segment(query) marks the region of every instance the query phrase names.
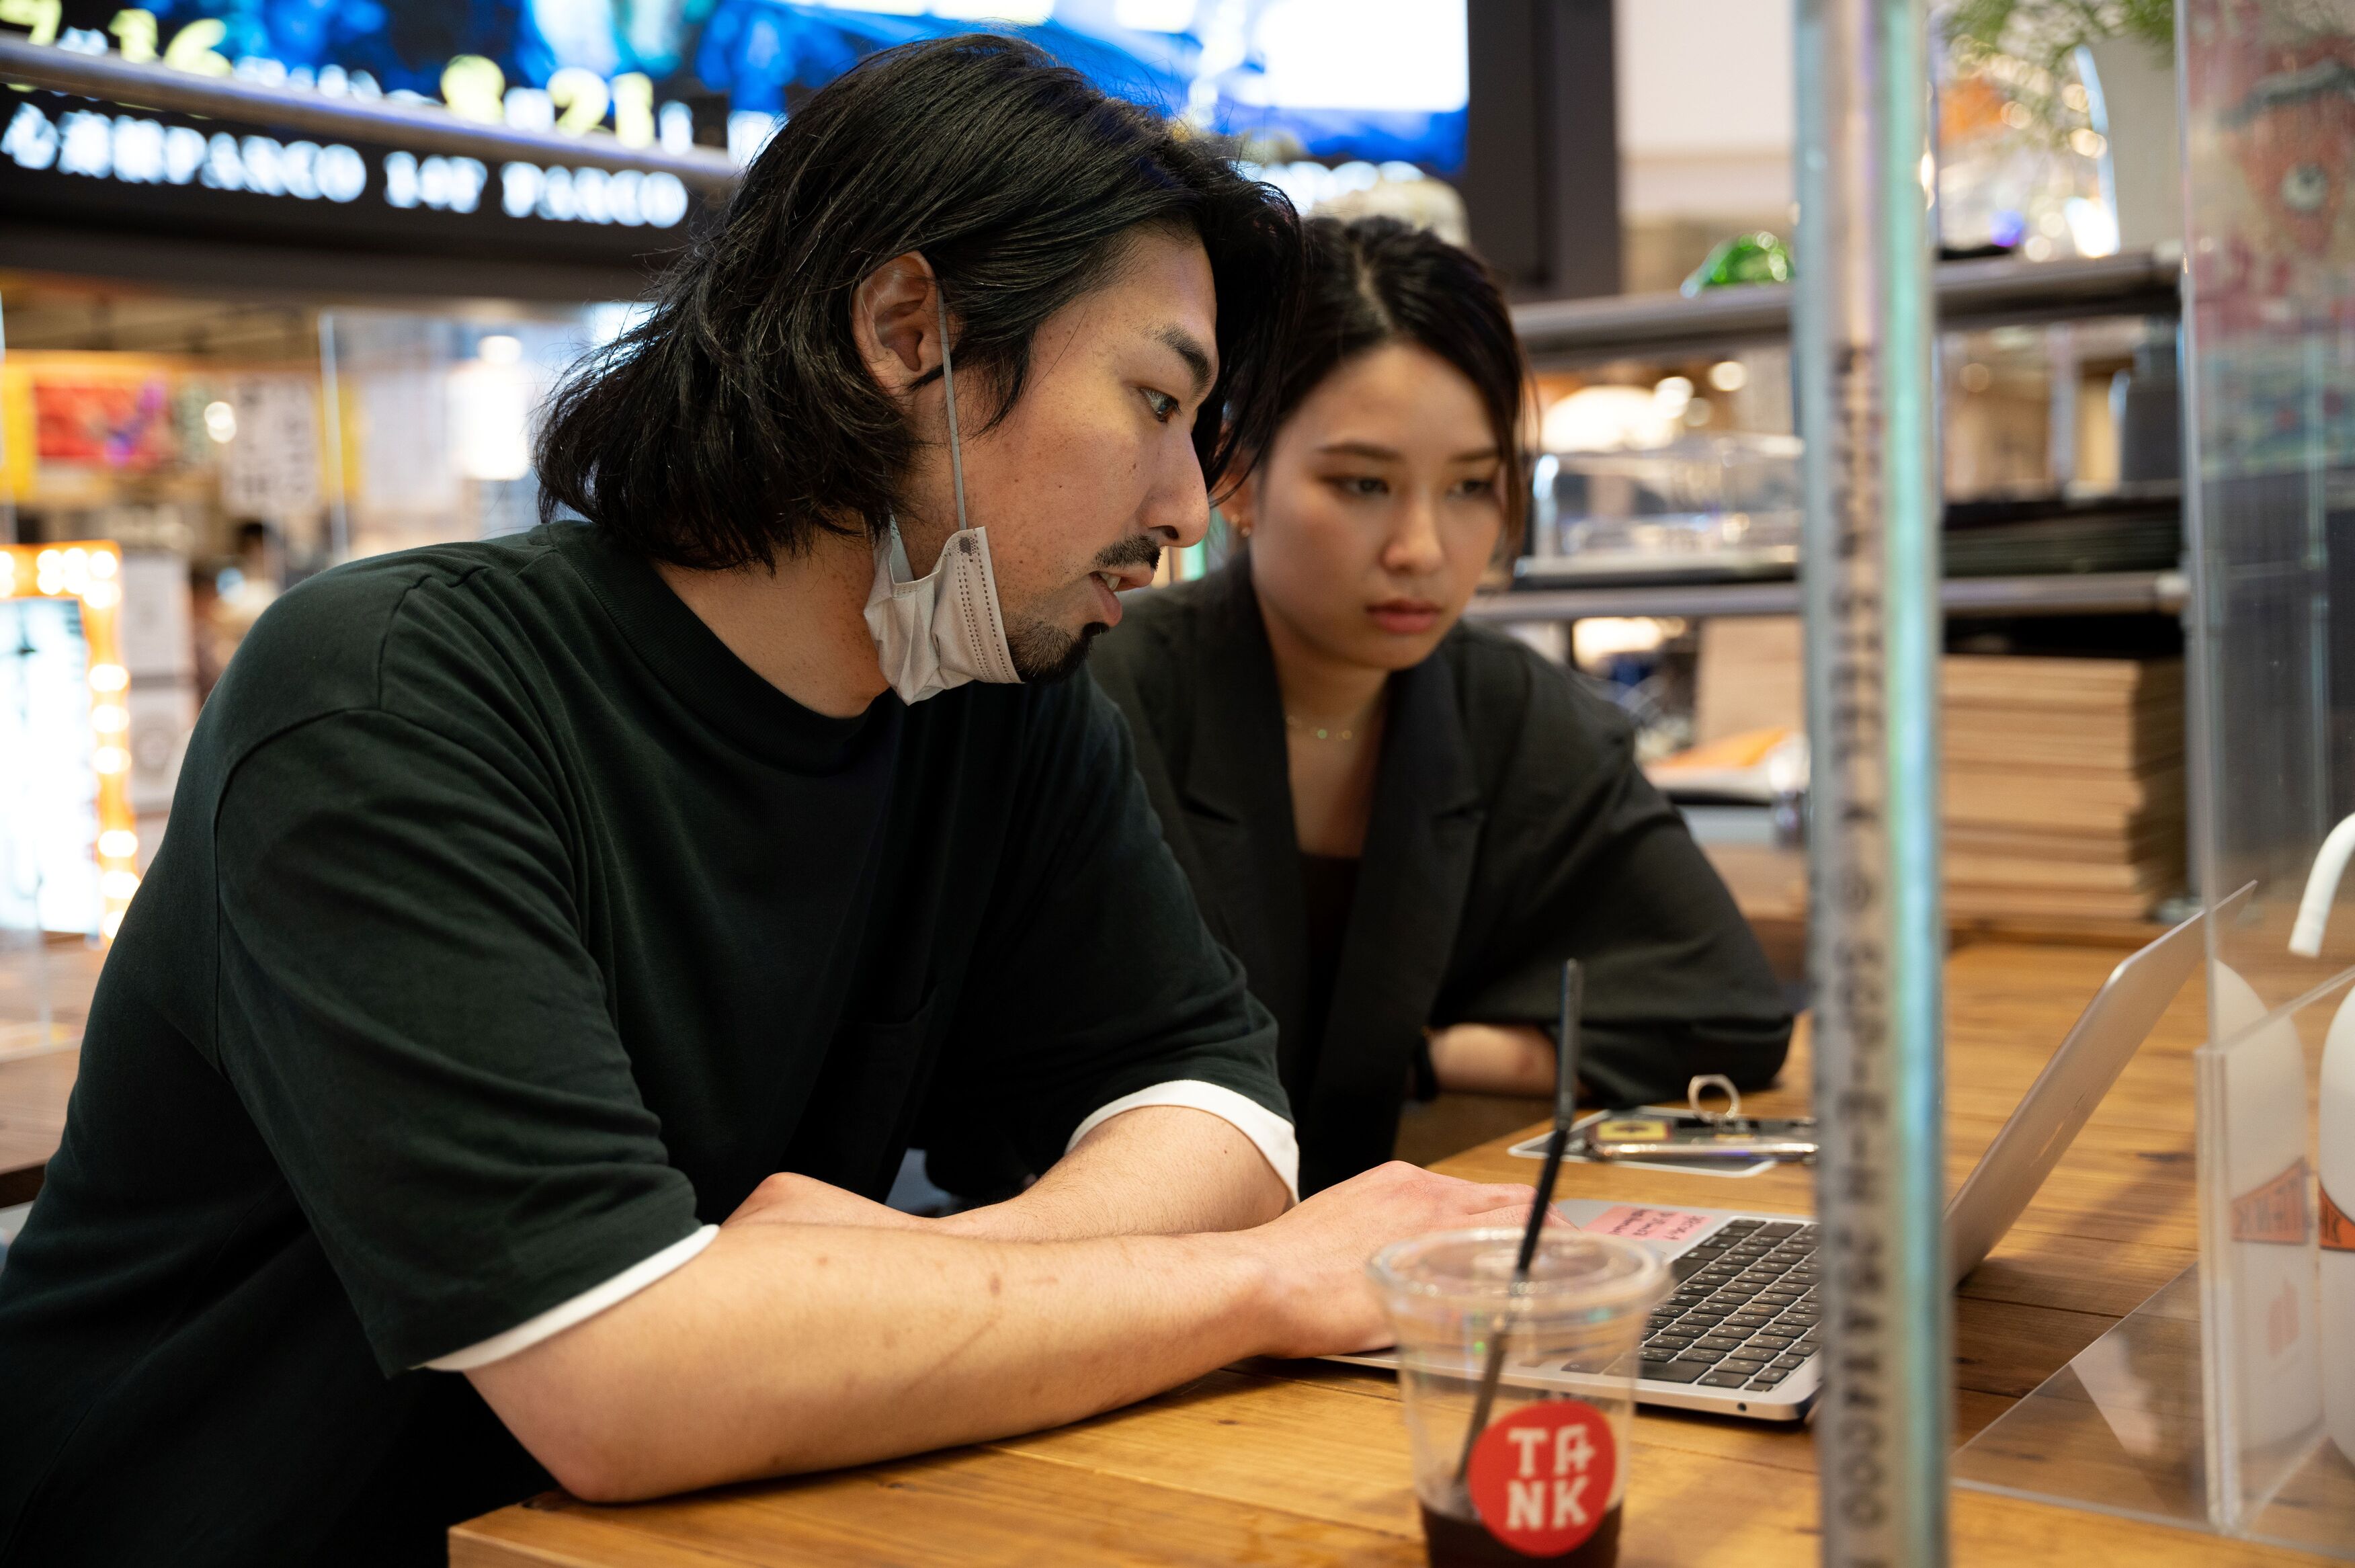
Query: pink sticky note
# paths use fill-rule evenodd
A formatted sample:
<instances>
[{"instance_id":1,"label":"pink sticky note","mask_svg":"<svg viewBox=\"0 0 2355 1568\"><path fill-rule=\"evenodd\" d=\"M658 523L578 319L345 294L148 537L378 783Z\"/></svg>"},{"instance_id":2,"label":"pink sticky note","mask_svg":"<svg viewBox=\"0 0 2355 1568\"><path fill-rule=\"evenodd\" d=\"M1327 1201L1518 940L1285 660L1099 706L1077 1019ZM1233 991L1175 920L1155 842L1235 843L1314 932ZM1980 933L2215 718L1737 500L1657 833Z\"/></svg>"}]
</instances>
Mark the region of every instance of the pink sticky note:
<instances>
[{"instance_id":1,"label":"pink sticky note","mask_svg":"<svg viewBox=\"0 0 2355 1568\"><path fill-rule=\"evenodd\" d=\"M1712 1223L1715 1217L1697 1212L1643 1206L1620 1205L1606 1211L1581 1229L1593 1232L1673 1244L1684 1242Z\"/></svg>"}]
</instances>

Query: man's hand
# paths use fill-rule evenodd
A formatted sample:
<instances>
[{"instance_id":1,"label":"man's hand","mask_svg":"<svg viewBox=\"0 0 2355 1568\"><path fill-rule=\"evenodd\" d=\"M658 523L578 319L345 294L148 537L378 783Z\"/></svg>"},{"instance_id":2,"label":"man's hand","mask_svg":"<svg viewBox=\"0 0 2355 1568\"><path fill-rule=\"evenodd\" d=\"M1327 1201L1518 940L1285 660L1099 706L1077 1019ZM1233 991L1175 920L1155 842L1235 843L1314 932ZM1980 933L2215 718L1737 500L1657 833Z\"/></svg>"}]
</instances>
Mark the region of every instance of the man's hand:
<instances>
[{"instance_id":1,"label":"man's hand","mask_svg":"<svg viewBox=\"0 0 2355 1568\"><path fill-rule=\"evenodd\" d=\"M1279 1218L1235 1239L1261 1255L1271 1285L1263 1354L1293 1358L1359 1351L1390 1344L1392 1338L1365 1269L1380 1248L1401 1239L1443 1230L1526 1224L1533 1190L1518 1184L1477 1184L1438 1175L1393 1160L1316 1194Z\"/></svg>"}]
</instances>

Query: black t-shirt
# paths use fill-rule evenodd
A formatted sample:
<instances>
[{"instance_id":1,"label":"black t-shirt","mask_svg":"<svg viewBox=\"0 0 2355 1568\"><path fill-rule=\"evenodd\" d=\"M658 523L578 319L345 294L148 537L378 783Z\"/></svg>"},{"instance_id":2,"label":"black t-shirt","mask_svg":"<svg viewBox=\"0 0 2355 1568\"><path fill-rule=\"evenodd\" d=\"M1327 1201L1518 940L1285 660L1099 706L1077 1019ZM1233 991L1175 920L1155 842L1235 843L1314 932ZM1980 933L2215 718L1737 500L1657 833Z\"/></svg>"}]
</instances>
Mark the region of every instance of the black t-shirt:
<instances>
[{"instance_id":1,"label":"black t-shirt","mask_svg":"<svg viewBox=\"0 0 2355 1568\"><path fill-rule=\"evenodd\" d=\"M1042 1169L1091 1110L1157 1082L1205 1079L1282 1113L1271 1022L1205 928L1135 778L1124 725L1092 684L964 688L909 709L890 695L847 721L800 708L733 657L645 561L571 526L508 541L420 550L337 569L281 598L247 639L197 726L164 845L101 977L60 1153L0 1280L0 1563L439 1562L445 1526L548 1483L460 1375L412 1369L517 1326L724 1217L769 1172L794 1169L879 1197L925 1117L986 1105Z\"/></svg>"}]
</instances>

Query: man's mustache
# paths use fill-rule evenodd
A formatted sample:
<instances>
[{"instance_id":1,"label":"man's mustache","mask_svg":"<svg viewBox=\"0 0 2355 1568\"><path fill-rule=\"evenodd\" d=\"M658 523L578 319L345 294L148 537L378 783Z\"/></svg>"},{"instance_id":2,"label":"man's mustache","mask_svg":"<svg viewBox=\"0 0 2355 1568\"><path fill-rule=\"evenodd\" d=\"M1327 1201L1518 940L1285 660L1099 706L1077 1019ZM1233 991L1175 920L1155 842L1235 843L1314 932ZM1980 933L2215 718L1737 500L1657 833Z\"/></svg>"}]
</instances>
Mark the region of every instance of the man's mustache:
<instances>
[{"instance_id":1,"label":"man's mustache","mask_svg":"<svg viewBox=\"0 0 2355 1568\"><path fill-rule=\"evenodd\" d=\"M1103 550L1094 560L1094 570L1114 570L1130 566L1158 567L1162 547L1152 536L1140 534L1123 540Z\"/></svg>"}]
</instances>

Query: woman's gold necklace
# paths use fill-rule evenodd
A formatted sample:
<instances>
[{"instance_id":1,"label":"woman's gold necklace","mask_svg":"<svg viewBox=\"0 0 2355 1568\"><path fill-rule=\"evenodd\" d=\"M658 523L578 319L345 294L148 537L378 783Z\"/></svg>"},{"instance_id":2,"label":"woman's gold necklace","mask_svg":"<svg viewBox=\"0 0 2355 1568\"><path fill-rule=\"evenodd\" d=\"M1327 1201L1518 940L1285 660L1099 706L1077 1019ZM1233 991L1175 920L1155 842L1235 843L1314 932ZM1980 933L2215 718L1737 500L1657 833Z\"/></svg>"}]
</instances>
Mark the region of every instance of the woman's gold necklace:
<instances>
[{"instance_id":1,"label":"woman's gold necklace","mask_svg":"<svg viewBox=\"0 0 2355 1568\"><path fill-rule=\"evenodd\" d=\"M1357 738L1356 729L1325 725L1313 725L1288 712L1284 715L1287 728L1296 732L1306 734L1318 741L1350 741Z\"/></svg>"},{"instance_id":2,"label":"woman's gold necklace","mask_svg":"<svg viewBox=\"0 0 2355 1568\"><path fill-rule=\"evenodd\" d=\"M1287 711L1284 714L1287 729L1321 741L1348 742L1358 739L1374 714L1380 712L1380 701L1379 696L1374 704L1362 715L1352 720L1348 727L1334 723L1318 724L1302 719Z\"/></svg>"}]
</instances>

